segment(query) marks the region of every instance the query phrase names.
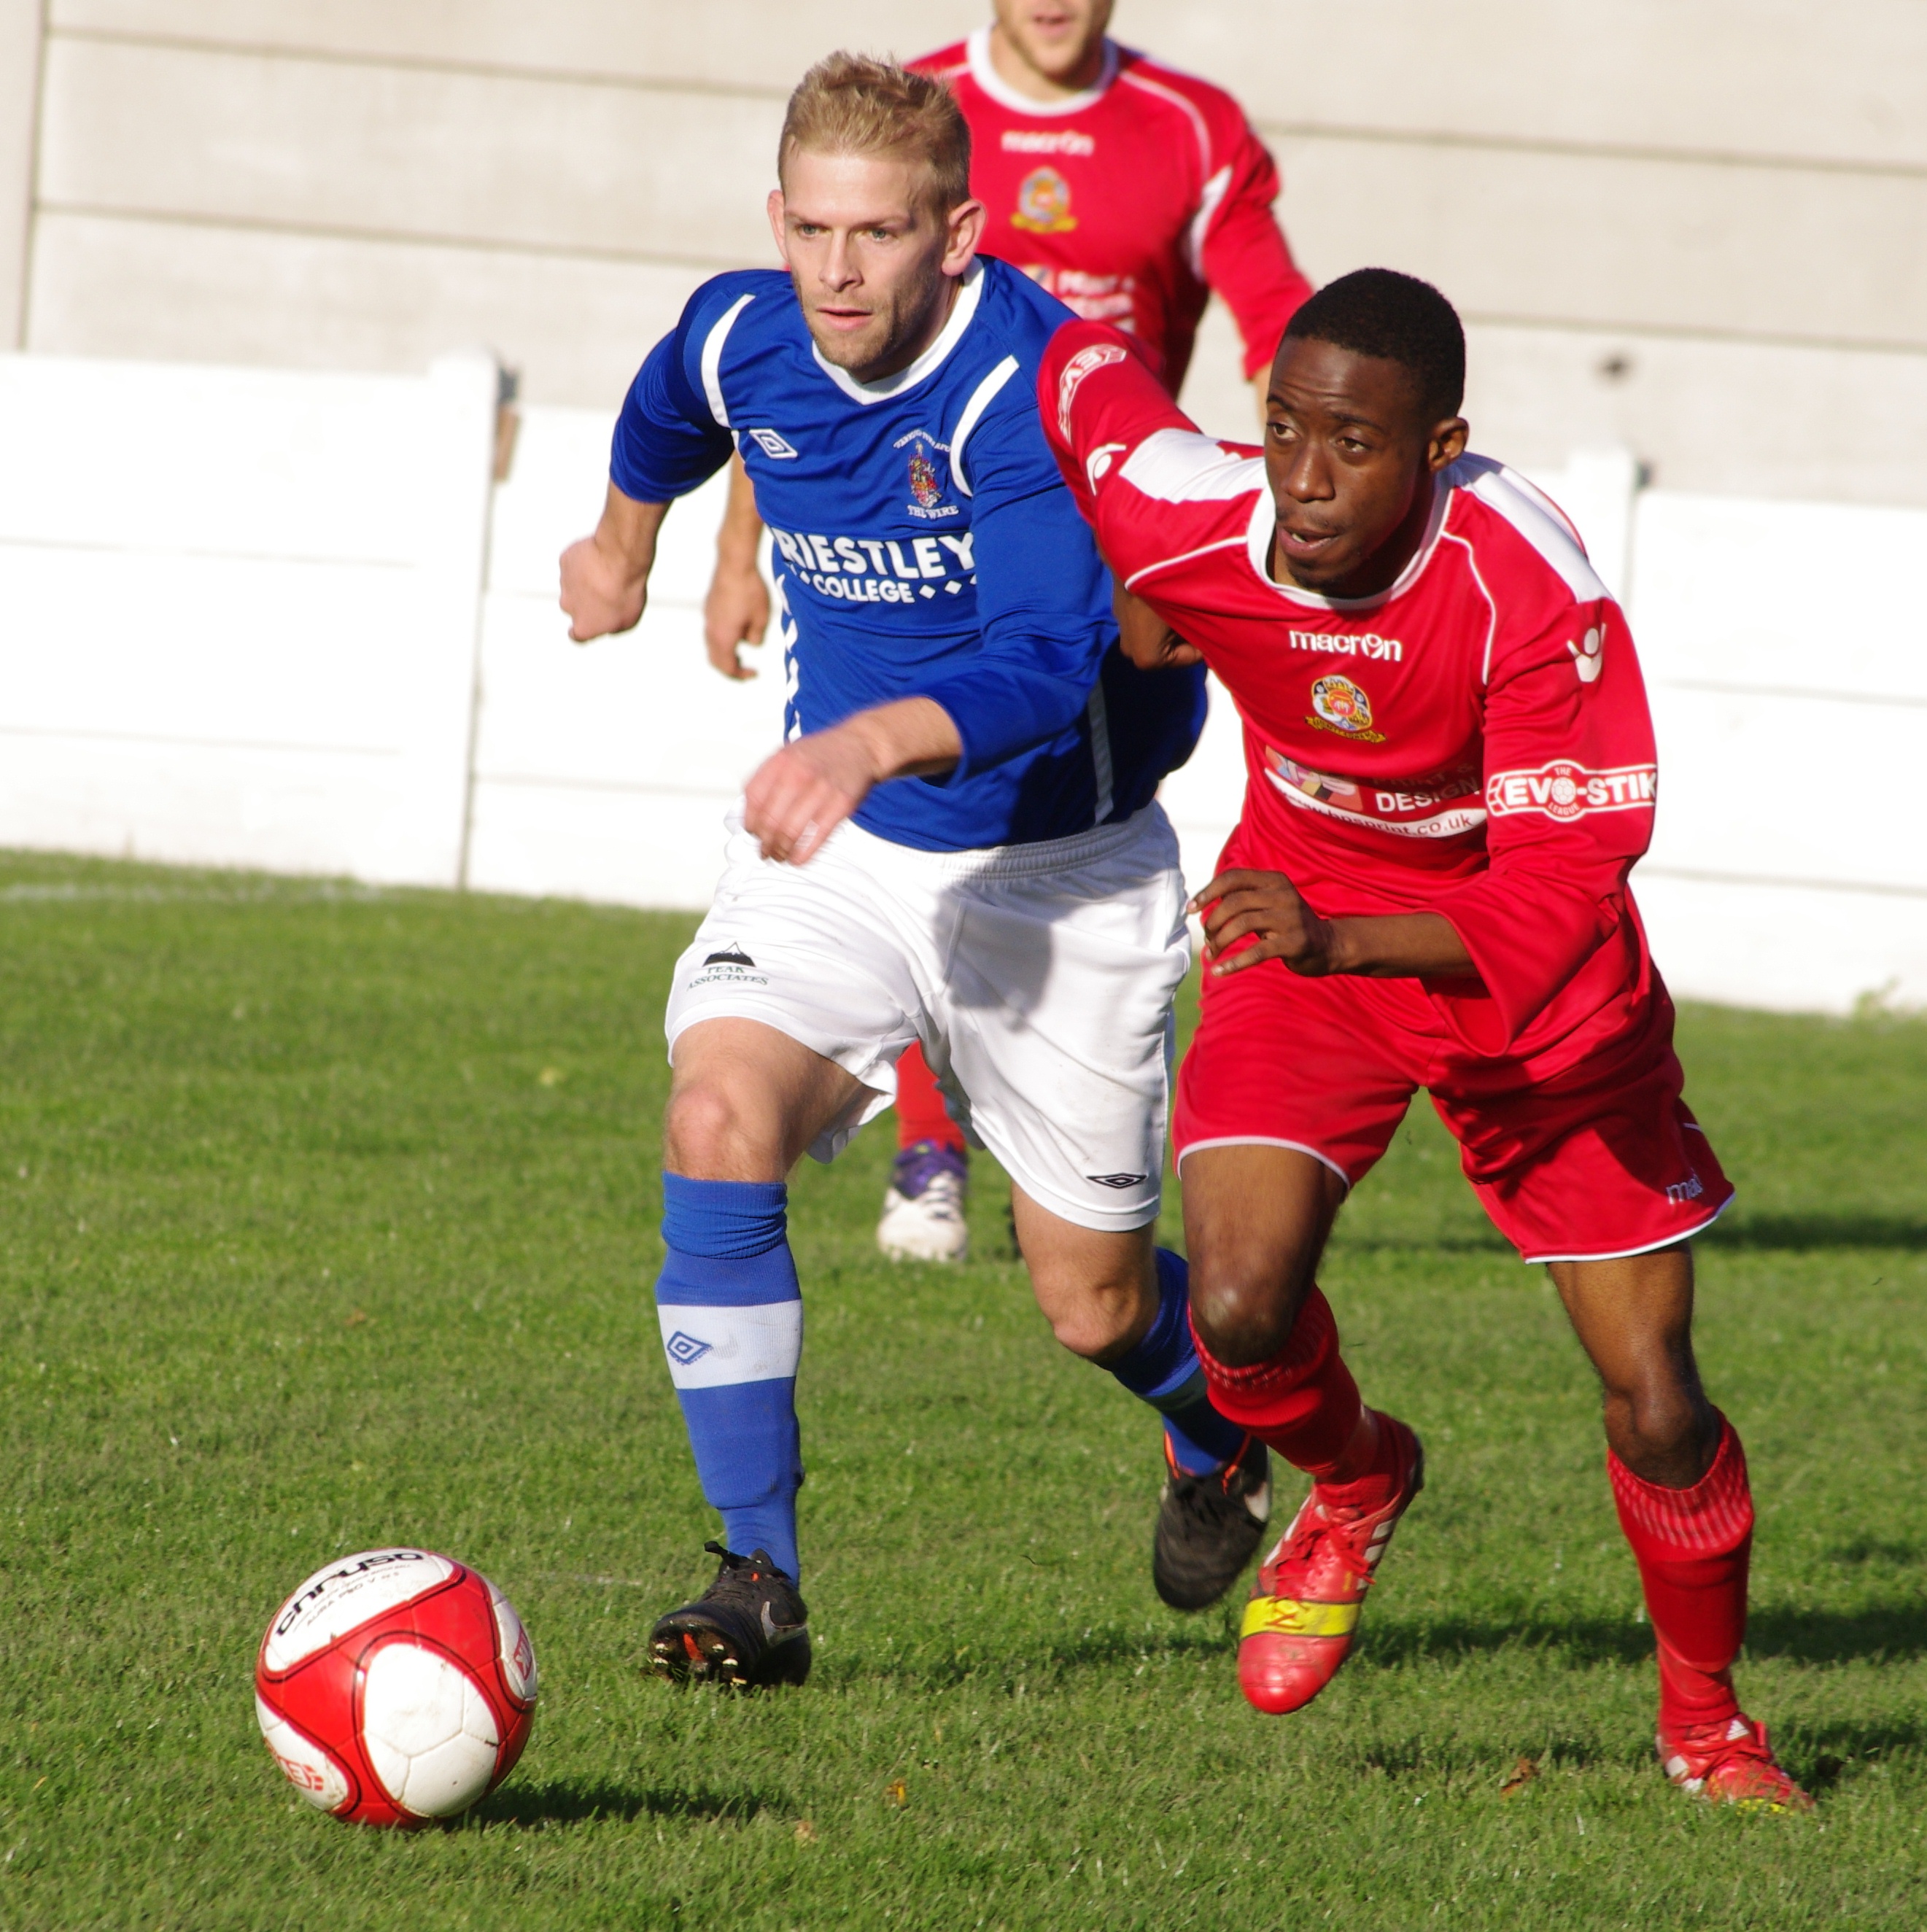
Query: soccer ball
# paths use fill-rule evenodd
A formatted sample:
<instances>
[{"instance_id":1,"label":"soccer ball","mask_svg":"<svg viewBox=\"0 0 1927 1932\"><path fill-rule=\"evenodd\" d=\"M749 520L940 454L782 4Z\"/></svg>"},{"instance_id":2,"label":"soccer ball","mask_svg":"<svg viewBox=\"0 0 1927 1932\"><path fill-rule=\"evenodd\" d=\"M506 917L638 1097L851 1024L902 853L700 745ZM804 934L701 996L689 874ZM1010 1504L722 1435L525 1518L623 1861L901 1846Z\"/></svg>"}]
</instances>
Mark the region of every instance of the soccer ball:
<instances>
[{"instance_id":1,"label":"soccer ball","mask_svg":"<svg viewBox=\"0 0 1927 1932\"><path fill-rule=\"evenodd\" d=\"M512 1606L488 1579L453 1559L416 1548L384 1548L349 1557L314 1573L280 1608L266 1631L256 1665L256 1712L268 1748L296 1789L315 1807L344 1820L407 1828L458 1815L495 1787L514 1766L529 1736L537 1690L536 1665L528 1636Z\"/></svg>"}]
</instances>

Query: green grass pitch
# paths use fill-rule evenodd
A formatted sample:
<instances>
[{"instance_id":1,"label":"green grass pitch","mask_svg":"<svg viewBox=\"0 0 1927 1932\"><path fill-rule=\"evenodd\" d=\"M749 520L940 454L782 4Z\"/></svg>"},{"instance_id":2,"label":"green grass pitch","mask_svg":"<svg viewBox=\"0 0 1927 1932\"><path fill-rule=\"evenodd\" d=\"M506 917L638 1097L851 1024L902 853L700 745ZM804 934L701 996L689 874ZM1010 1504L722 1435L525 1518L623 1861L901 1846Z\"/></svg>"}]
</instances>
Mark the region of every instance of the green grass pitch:
<instances>
[{"instance_id":1,"label":"green grass pitch","mask_svg":"<svg viewBox=\"0 0 1927 1932\"><path fill-rule=\"evenodd\" d=\"M793 1222L806 1297L805 1579L821 1648L806 1690L755 1700L674 1692L640 1667L651 1618L707 1575L702 1508L655 1332L660 1006L689 920L562 904L390 893L14 856L0 861L0 1927L438 1928L518 1927L1204 1928L1917 1926L1926 1921L1927 1469L1927 1025L1687 1012L1689 1096L1742 1188L1741 1206L1701 1248L1701 1358L1748 1444L1760 1519L1743 1694L1821 1805L1805 1820L1715 1814L1670 1791L1652 1758L1650 1641L1604 1484L1594 1389L1549 1289L1489 1232L1424 1108L1343 1219L1325 1278L1367 1396L1409 1416L1428 1437L1432 1480L1382 1571L1353 1662L1307 1714L1268 1721L1239 1699L1224 1613L1184 1619L1156 1604L1147 1570L1159 1454L1148 1414L1050 1342L1004 1240L998 1178L979 1164L969 1267L892 1268L870 1246L887 1136L797 1180ZM346 1829L304 1808L275 1772L254 1729L249 1673L266 1618L299 1577L335 1554L401 1539L448 1548L495 1577L526 1616L545 1674L533 1744L511 1782L461 1827L403 1837Z\"/></svg>"}]
</instances>

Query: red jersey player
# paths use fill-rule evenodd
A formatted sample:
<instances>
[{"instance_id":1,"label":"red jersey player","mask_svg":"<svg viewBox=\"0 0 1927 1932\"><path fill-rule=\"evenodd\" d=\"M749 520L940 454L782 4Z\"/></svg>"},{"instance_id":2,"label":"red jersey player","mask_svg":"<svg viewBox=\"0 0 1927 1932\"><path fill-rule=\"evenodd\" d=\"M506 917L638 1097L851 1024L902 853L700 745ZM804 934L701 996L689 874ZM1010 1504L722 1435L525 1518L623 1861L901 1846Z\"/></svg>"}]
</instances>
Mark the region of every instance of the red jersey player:
<instances>
[{"instance_id":1,"label":"red jersey player","mask_svg":"<svg viewBox=\"0 0 1927 1932\"><path fill-rule=\"evenodd\" d=\"M1691 1236L1717 1217L1733 1191L1682 1098L1673 1016L1626 882L1651 831L1656 772L1648 710L1627 624L1553 506L1502 465L1465 454L1463 332L1445 298L1414 278L1371 268L1332 283L1294 315L1271 372L1264 453L1202 436L1109 331L1081 322L1061 329L1039 372L1046 426L1115 575L1145 604L1127 624L1127 648L1144 664L1204 656L1240 708L1248 765L1246 807L1214 879L1200 892L1209 963L1199 1030L1182 1070L1173 1132L1184 1181L1193 1324L1214 1406L1312 1476L1306 1503L1262 1565L1243 1622L1238 1675L1253 1705L1280 1714L1309 1702L1344 1660L1376 1564L1423 1479L1421 1444L1404 1423L1362 1406L1314 1273L1338 1207L1383 1152L1415 1090L1427 1089L1490 1217L1528 1261L1545 1262L1604 1385L1608 1473L1658 1642L1661 1757L1676 1784L1726 1800L1787 1810L1809 1804L1736 1702L1730 1670L1742 1636L1753 1512L1739 1438L1703 1393L1691 1346Z\"/></svg>"},{"instance_id":2,"label":"red jersey player","mask_svg":"<svg viewBox=\"0 0 1927 1932\"><path fill-rule=\"evenodd\" d=\"M961 42L910 64L950 83L972 133L972 191L990 212L983 250L1022 268L1080 316L1107 321L1127 332L1173 396L1181 386L1210 292L1220 293L1240 328L1247 379L1262 377L1290 314L1310 292L1271 211L1280 187L1276 166L1235 100L1220 88L1159 64L1106 38L1112 0L995 0L995 20ZM878 1236L886 1252L905 1258L960 1258L968 1244L962 1210L967 1155L922 1054L914 1047L897 1066L899 1150ZM770 609L755 557L761 527L740 464L732 466L731 496L705 615L710 661L726 676L746 676L738 646L762 641Z\"/></svg>"}]
</instances>

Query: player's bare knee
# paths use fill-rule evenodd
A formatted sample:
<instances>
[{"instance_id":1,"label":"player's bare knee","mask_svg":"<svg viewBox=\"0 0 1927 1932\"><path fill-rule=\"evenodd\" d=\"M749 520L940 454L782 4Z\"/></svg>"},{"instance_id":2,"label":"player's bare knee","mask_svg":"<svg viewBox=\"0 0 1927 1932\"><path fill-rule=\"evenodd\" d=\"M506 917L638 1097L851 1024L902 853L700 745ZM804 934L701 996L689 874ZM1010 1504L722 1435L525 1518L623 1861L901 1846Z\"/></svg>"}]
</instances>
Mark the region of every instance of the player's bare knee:
<instances>
[{"instance_id":1,"label":"player's bare knee","mask_svg":"<svg viewBox=\"0 0 1927 1932\"><path fill-rule=\"evenodd\" d=\"M1274 1358L1286 1346L1304 1296L1295 1268L1279 1269L1248 1262L1242 1266L1200 1268L1194 1264L1190 1281L1191 1316L1200 1340L1213 1357L1231 1366L1246 1366Z\"/></svg>"},{"instance_id":2,"label":"player's bare knee","mask_svg":"<svg viewBox=\"0 0 1927 1932\"><path fill-rule=\"evenodd\" d=\"M1051 1320L1053 1333L1058 1342L1072 1353L1100 1364L1122 1352L1128 1340L1128 1322L1122 1310L1094 1304L1059 1314Z\"/></svg>"},{"instance_id":3,"label":"player's bare knee","mask_svg":"<svg viewBox=\"0 0 1927 1932\"><path fill-rule=\"evenodd\" d=\"M1696 1459L1697 1452L1711 1432L1711 1412L1697 1390L1669 1378L1607 1392L1605 1405L1607 1434L1616 1455L1638 1474L1661 1481Z\"/></svg>"},{"instance_id":4,"label":"player's bare knee","mask_svg":"<svg viewBox=\"0 0 1927 1932\"><path fill-rule=\"evenodd\" d=\"M1145 1306L1145 1290L1136 1270L1100 1274L1061 1266L1032 1270L1034 1292L1058 1342L1071 1352L1103 1366L1127 1351L1141 1336L1156 1305Z\"/></svg>"},{"instance_id":5,"label":"player's bare knee","mask_svg":"<svg viewBox=\"0 0 1927 1932\"><path fill-rule=\"evenodd\" d=\"M725 1082L703 1078L677 1087L669 1102L665 1122L665 1160L671 1171L694 1178L737 1178L746 1162L754 1166L764 1151L748 1112Z\"/></svg>"}]
</instances>

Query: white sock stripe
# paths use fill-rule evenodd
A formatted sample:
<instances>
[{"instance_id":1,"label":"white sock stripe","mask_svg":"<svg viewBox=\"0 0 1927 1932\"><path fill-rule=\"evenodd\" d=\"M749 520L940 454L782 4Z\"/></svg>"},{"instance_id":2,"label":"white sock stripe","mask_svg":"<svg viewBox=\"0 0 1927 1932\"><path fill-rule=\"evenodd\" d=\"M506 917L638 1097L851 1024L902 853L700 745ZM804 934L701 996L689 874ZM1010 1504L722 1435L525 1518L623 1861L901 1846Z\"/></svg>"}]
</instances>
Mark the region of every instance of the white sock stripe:
<instances>
[{"instance_id":1,"label":"white sock stripe","mask_svg":"<svg viewBox=\"0 0 1927 1932\"><path fill-rule=\"evenodd\" d=\"M774 1304L728 1307L658 1304L662 1336L673 1382L678 1389L716 1388L794 1377L800 1359L803 1334L803 1303L797 1298Z\"/></svg>"}]
</instances>

